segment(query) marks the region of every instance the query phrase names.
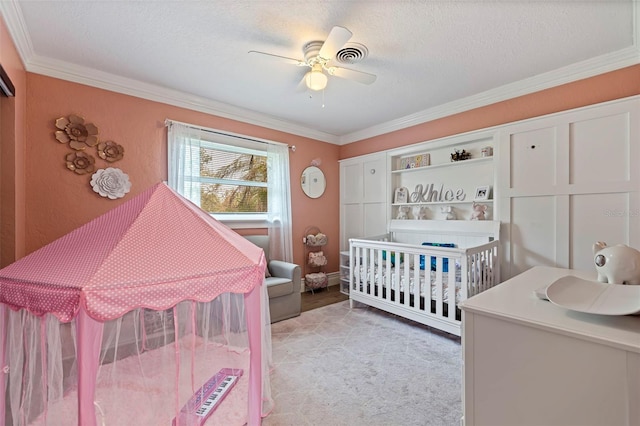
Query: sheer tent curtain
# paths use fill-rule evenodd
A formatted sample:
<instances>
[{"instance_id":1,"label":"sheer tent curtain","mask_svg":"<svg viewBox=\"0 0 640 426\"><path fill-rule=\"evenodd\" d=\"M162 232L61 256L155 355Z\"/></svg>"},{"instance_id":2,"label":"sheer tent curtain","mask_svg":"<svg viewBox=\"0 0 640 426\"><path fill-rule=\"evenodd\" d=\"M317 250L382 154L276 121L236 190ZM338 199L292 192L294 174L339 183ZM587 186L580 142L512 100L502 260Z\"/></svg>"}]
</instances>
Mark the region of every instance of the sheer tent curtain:
<instances>
[{"instance_id":1,"label":"sheer tent curtain","mask_svg":"<svg viewBox=\"0 0 640 426\"><path fill-rule=\"evenodd\" d=\"M204 141L210 141L232 145L234 138L241 146L253 145L255 149L266 151L267 155L267 224L270 243L270 254L272 258L289 262L293 262L292 238L291 225L291 194L290 183L289 150L288 145L270 141L263 141L240 135L235 135L212 129L203 128L183 123L167 120L168 130L168 185L182 195L200 206L200 183L196 180L200 175L200 149Z\"/></svg>"}]
</instances>

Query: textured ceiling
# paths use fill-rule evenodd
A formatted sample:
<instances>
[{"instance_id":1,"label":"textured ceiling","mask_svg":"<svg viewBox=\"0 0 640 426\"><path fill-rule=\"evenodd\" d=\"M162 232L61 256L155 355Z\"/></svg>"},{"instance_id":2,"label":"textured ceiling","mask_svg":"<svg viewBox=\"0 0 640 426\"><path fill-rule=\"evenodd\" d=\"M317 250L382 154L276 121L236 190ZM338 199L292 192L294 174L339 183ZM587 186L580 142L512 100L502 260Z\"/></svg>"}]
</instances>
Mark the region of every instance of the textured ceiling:
<instances>
[{"instance_id":1,"label":"textured ceiling","mask_svg":"<svg viewBox=\"0 0 640 426\"><path fill-rule=\"evenodd\" d=\"M66 79L183 106L336 143L345 143L469 108L639 62L640 51L634 41L637 36L638 4L632 0L480 1L150 1L1 1L0 8L28 71ZM369 50L368 58L346 67L378 75L372 86L331 76L324 92L299 91L299 82L307 69L247 53L254 50L303 59L302 46L311 40L324 40L334 25L344 26L353 32L352 42L364 44Z\"/></svg>"}]
</instances>

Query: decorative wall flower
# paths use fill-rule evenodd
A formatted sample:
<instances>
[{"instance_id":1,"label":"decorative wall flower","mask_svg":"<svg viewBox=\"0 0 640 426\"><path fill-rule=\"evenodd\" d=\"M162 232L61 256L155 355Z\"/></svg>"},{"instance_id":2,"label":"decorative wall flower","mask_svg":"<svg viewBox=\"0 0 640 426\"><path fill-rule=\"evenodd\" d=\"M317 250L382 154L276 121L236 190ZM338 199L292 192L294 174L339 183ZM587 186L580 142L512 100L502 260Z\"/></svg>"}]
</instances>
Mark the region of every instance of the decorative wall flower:
<instances>
[{"instance_id":1,"label":"decorative wall flower","mask_svg":"<svg viewBox=\"0 0 640 426\"><path fill-rule=\"evenodd\" d=\"M112 141L106 141L98 143L97 149L99 157L109 162L114 162L119 160L123 158L124 154L124 148L120 145Z\"/></svg>"},{"instance_id":2,"label":"decorative wall flower","mask_svg":"<svg viewBox=\"0 0 640 426\"><path fill-rule=\"evenodd\" d=\"M70 115L68 118L64 117L58 118L55 124L58 129L62 129L55 132L56 139L61 143L69 143L70 148L77 150L84 150L87 146L92 147L98 143L98 128L94 125L90 123L85 124L84 119L76 115Z\"/></svg>"},{"instance_id":3,"label":"decorative wall flower","mask_svg":"<svg viewBox=\"0 0 640 426\"><path fill-rule=\"evenodd\" d=\"M95 172L95 159L90 155L83 152L71 152L65 156L66 164L67 168L71 170L80 175L91 173Z\"/></svg>"},{"instance_id":4,"label":"decorative wall flower","mask_svg":"<svg viewBox=\"0 0 640 426\"><path fill-rule=\"evenodd\" d=\"M124 195L130 191L131 185L128 175L117 168L108 168L106 169L99 169L92 175L91 184L94 191L103 197L107 197L110 199L115 199L124 197Z\"/></svg>"}]
</instances>

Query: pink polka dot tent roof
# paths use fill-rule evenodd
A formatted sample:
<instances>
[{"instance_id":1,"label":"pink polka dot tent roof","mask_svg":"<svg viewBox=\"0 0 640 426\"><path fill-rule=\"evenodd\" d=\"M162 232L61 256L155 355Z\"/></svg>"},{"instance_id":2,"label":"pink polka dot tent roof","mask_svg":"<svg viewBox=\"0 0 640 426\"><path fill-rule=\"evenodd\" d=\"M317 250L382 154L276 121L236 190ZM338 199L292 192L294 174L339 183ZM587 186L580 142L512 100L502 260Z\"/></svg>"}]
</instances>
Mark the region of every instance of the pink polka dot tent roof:
<instances>
[{"instance_id":1,"label":"pink polka dot tent roof","mask_svg":"<svg viewBox=\"0 0 640 426\"><path fill-rule=\"evenodd\" d=\"M0 270L0 301L14 309L24 308L36 315L51 313L63 322L71 321L83 304L89 316L99 321L112 320L135 308L143 307L158 310L164 310L183 300L210 301L223 292L246 293L262 283L266 264L263 251L160 182L123 204L42 248Z\"/></svg>"}]
</instances>

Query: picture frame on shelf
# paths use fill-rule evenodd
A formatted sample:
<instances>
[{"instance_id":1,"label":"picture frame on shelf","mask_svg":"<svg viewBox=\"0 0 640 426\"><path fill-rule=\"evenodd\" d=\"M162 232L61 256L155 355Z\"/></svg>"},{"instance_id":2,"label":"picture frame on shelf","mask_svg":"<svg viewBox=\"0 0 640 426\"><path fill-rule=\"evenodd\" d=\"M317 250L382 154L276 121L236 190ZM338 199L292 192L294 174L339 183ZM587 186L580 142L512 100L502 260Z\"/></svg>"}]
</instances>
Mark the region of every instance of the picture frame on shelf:
<instances>
[{"instance_id":1,"label":"picture frame on shelf","mask_svg":"<svg viewBox=\"0 0 640 426\"><path fill-rule=\"evenodd\" d=\"M393 202L396 204L401 203L406 203L408 202L409 192L408 194L408 189L404 187L398 187L394 192L394 198Z\"/></svg>"},{"instance_id":2,"label":"picture frame on shelf","mask_svg":"<svg viewBox=\"0 0 640 426\"><path fill-rule=\"evenodd\" d=\"M398 160L398 164L399 170L403 170L416 168L430 166L430 153L423 153L419 154L403 157Z\"/></svg>"},{"instance_id":3,"label":"picture frame on shelf","mask_svg":"<svg viewBox=\"0 0 640 426\"><path fill-rule=\"evenodd\" d=\"M476 188L475 193L474 200L477 201L482 201L489 200L490 198L491 186L486 185L488 186L480 186Z\"/></svg>"}]
</instances>

